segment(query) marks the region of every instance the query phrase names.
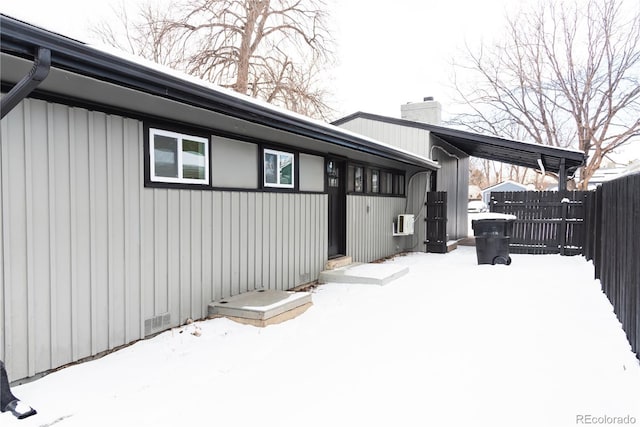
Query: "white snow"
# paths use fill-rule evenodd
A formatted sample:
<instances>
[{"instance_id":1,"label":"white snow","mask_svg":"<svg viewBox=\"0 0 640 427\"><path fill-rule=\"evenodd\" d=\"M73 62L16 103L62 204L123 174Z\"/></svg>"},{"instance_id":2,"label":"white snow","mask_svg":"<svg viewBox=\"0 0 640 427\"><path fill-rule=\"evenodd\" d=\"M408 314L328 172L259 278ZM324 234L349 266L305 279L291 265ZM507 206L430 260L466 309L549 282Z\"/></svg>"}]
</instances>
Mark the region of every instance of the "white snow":
<instances>
[{"instance_id":1,"label":"white snow","mask_svg":"<svg viewBox=\"0 0 640 427\"><path fill-rule=\"evenodd\" d=\"M477 265L474 247L461 247L448 254L413 254L395 258L390 264L408 266L411 272L383 287L335 283L318 286L313 295L314 305L302 315L287 322L261 329L220 319L198 322L138 343L97 360L73 366L13 389L14 393L39 411L38 415L18 422L9 414L0 414L1 426L109 427L120 426L478 426L575 426L592 417L632 417L640 424L640 367L598 281L593 279L593 266L581 257L562 257L555 255L513 255L511 266ZM200 327L200 337L190 333Z\"/></svg>"},{"instance_id":2,"label":"white snow","mask_svg":"<svg viewBox=\"0 0 640 427\"><path fill-rule=\"evenodd\" d=\"M406 267L391 263L366 263L347 268L344 274L348 276L354 276L377 279L384 279L400 272Z\"/></svg>"}]
</instances>

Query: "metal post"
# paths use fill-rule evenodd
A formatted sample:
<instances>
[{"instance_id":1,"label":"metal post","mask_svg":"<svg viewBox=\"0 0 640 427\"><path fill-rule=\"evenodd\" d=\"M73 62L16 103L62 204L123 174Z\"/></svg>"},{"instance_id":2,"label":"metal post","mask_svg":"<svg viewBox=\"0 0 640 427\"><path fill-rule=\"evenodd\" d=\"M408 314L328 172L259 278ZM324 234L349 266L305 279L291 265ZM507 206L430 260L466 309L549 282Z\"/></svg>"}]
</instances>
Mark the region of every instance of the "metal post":
<instances>
[{"instance_id":1,"label":"metal post","mask_svg":"<svg viewBox=\"0 0 640 427\"><path fill-rule=\"evenodd\" d=\"M560 161L559 174L558 191L563 191L567 190L567 173L565 163L565 158L561 158Z\"/></svg>"}]
</instances>

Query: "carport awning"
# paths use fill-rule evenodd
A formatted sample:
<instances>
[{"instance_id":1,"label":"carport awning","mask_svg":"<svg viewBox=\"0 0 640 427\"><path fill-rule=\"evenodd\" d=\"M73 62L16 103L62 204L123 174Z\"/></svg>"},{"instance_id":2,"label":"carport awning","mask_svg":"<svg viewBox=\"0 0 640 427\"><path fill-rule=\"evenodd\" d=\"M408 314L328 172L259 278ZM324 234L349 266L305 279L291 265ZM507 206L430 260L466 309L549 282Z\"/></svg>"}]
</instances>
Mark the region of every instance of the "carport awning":
<instances>
[{"instance_id":1,"label":"carport awning","mask_svg":"<svg viewBox=\"0 0 640 427\"><path fill-rule=\"evenodd\" d=\"M571 174L586 161L583 153L579 151L517 141L460 130L413 121L382 116L362 112L358 112L338 120L334 124L339 125L355 119L360 118L427 130L433 135L453 146L470 156L482 158L541 170L540 162L545 170L550 172Z\"/></svg>"},{"instance_id":2,"label":"carport awning","mask_svg":"<svg viewBox=\"0 0 640 427\"><path fill-rule=\"evenodd\" d=\"M536 169L540 169L540 161L546 171L558 173L563 167L570 174L584 164L584 156L582 152L537 144L527 143L451 129L436 127L430 131L434 135L471 156L503 162Z\"/></svg>"}]
</instances>

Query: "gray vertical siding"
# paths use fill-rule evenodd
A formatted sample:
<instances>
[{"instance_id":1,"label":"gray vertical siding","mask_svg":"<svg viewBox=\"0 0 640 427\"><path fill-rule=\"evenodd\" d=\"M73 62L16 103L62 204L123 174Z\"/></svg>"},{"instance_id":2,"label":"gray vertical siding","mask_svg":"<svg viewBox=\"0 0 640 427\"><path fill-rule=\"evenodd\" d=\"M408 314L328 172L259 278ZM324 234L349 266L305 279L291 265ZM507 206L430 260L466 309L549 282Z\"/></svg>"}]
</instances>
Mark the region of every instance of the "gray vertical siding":
<instances>
[{"instance_id":1,"label":"gray vertical siding","mask_svg":"<svg viewBox=\"0 0 640 427\"><path fill-rule=\"evenodd\" d=\"M468 156L443 141L437 140L437 143L432 146L432 158L438 161L441 167L437 174L437 178L436 182L438 191L446 191L448 195L447 206L447 229L448 239L457 239L467 237L467 217L469 166L469 160Z\"/></svg>"},{"instance_id":2,"label":"gray vertical siding","mask_svg":"<svg viewBox=\"0 0 640 427\"><path fill-rule=\"evenodd\" d=\"M426 197L425 193L430 187L430 176L431 172L420 172L412 176L407 176L407 187L408 202L406 212L407 213L416 215L416 220L414 224L414 235L410 237L405 237L405 250L426 252L426 246L425 242L426 238L426 225L424 220L426 215Z\"/></svg>"},{"instance_id":3,"label":"gray vertical siding","mask_svg":"<svg viewBox=\"0 0 640 427\"><path fill-rule=\"evenodd\" d=\"M459 239L467 236L467 219L466 214L468 194L469 160L468 155L437 138L432 137L429 131L416 128L358 117L348 122L341 124L340 127L362 134L425 157L438 161L441 167L437 172L437 191L447 191L448 195L447 216L448 216L447 231L450 239ZM434 145L444 147L446 151L458 157L450 156L438 149L433 149ZM424 225L421 220L420 225Z\"/></svg>"},{"instance_id":4,"label":"gray vertical siding","mask_svg":"<svg viewBox=\"0 0 640 427\"><path fill-rule=\"evenodd\" d=\"M348 255L352 257L355 262L368 262L397 253L405 249L407 236L393 236L393 219L404 212L406 199L397 197L366 196L350 195L347 198L347 233L346 250Z\"/></svg>"},{"instance_id":5,"label":"gray vertical siding","mask_svg":"<svg viewBox=\"0 0 640 427\"><path fill-rule=\"evenodd\" d=\"M415 128L358 117L348 122L341 124L340 127L375 139L422 156L429 158L429 131L422 129Z\"/></svg>"},{"instance_id":6,"label":"gray vertical siding","mask_svg":"<svg viewBox=\"0 0 640 427\"><path fill-rule=\"evenodd\" d=\"M208 302L259 287L287 289L316 279L327 256L327 195L308 194L152 189L143 187L143 127L141 121L34 100L25 100L0 122L0 356L7 362L12 380L26 377L115 348L145 336L147 321L163 317L160 329L180 324L187 318L204 318Z\"/></svg>"},{"instance_id":7,"label":"gray vertical siding","mask_svg":"<svg viewBox=\"0 0 640 427\"><path fill-rule=\"evenodd\" d=\"M425 213L424 206L425 190L429 184L429 173L418 173L413 178L407 177L407 198L357 195L347 195L347 254L352 257L355 262L369 262L404 251L425 251L426 230L424 221ZM409 236L393 236L393 221L400 214L416 214L416 221L414 225L414 234Z\"/></svg>"}]
</instances>

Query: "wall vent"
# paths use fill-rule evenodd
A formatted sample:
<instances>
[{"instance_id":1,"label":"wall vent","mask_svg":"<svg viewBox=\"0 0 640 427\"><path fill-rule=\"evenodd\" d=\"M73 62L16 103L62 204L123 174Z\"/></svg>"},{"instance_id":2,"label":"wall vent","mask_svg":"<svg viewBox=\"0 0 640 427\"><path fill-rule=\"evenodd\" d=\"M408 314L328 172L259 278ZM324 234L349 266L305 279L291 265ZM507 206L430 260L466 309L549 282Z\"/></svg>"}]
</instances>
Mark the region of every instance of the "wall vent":
<instances>
[{"instance_id":1,"label":"wall vent","mask_svg":"<svg viewBox=\"0 0 640 427\"><path fill-rule=\"evenodd\" d=\"M170 313L165 313L145 320L144 325L144 331L145 337L162 331L169 328L171 323L171 318Z\"/></svg>"}]
</instances>

